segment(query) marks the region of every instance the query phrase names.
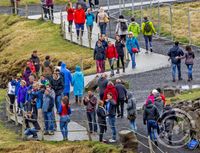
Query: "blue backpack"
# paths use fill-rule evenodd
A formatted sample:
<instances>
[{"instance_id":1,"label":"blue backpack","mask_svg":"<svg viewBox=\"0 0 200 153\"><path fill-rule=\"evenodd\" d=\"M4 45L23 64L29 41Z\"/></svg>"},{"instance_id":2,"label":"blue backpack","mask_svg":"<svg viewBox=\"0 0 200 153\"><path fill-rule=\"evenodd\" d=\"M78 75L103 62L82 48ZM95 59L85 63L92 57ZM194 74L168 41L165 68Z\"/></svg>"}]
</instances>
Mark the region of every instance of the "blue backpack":
<instances>
[{"instance_id":1,"label":"blue backpack","mask_svg":"<svg viewBox=\"0 0 200 153\"><path fill-rule=\"evenodd\" d=\"M194 149L198 148L199 144L199 141L195 139L191 139L189 143L188 141L187 148L190 150L196 150Z\"/></svg>"}]
</instances>

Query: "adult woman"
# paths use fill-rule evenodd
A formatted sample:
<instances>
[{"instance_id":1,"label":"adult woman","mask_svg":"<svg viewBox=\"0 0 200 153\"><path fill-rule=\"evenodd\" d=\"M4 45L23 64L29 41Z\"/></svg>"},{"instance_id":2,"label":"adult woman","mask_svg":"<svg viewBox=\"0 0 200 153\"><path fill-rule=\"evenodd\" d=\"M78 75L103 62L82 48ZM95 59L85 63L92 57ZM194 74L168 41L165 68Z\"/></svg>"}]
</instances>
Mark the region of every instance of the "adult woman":
<instances>
[{"instance_id":1,"label":"adult woman","mask_svg":"<svg viewBox=\"0 0 200 153\"><path fill-rule=\"evenodd\" d=\"M99 10L99 12L97 16L97 22L100 28L100 34L103 35L104 34L105 36L106 32L106 29L108 21L109 23L109 18L107 13L106 13L103 8L102 6Z\"/></svg>"}]
</instances>

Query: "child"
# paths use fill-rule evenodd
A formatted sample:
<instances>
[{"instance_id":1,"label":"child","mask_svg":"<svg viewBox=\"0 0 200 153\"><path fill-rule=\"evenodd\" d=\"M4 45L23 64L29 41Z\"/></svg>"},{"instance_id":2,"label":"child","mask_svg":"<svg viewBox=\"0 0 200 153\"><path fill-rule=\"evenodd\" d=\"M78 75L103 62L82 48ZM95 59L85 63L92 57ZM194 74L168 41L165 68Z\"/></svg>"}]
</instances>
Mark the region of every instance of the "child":
<instances>
[{"instance_id":1,"label":"child","mask_svg":"<svg viewBox=\"0 0 200 153\"><path fill-rule=\"evenodd\" d=\"M100 100L98 103L97 114L98 118L98 122L100 131L99 136L99 140L100 142L105 141L103 139L103 135L106 131L107 130L106 121L106 111L104 107L102 106L104 105L103 101Z\"/></svg>"},{"instance_id":2,"label":"child","mask_svg":"<svg viewBox=\"0 0 200 153\"><path fill-rule=\"evenodd\" d=\"M70 108L69 104L69 100L67 96L66 96L62 98L62 103L59 110L60 120L60 129L62 133L63 137L64 140L68 140L68 124L70 121L71 108Z\"/></svg>"},{"instance_id":3,"label":"child","mask_svg":"<svg viewBox=\"0 0 200 153\"><path fill-rule=\"evenodd\" d=\"M185 53L185 59L186 57L185 62L185 63L188 69L188 81L194 80L193 79L192 72L194 61L195 56L193 50L192 52L192 48L190 46L186 46L186 49L187 53Z\"/></svg>"}]
</instances>

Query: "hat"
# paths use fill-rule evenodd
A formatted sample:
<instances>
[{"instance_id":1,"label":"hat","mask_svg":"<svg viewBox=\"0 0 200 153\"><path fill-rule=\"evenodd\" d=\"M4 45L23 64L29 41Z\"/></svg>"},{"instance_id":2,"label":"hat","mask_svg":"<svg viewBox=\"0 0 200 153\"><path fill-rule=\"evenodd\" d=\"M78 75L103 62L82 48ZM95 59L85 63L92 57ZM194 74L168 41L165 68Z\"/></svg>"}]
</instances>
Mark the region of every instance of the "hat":
<instances>
[{"instance_id":1,"label":"hat","mask_svg":"<svg viewBox=\"0 0 200 153\"><path fill-rule=\"evenodd\" d=\"M153 89L152 92L153 95L155 95L159 92L155 89Z\"/></svg>"},{"instance_id":2,"label":"hat","mask_svg":"<svg viewBox=\"0 0 200 153\"><path fill-rule=\"evenodd\" d=\"M129 32L128 35L133 35L133 32Z\"/></svg>"}]
</instances>

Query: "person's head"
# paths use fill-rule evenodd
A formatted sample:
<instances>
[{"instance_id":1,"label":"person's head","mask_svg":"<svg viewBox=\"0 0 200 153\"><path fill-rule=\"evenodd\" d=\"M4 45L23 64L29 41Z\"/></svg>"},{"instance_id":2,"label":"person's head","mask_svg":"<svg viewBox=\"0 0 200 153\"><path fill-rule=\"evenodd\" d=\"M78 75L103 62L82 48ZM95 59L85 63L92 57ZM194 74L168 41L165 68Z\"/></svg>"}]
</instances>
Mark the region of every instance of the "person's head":
<instances>
[{"instance_id":1,"label":"person's head","mask_svg":"<svg viewBox=\"0 0 200 153\"><path fill-rule=\"evenodd\" d=\"M102 7L100 7L99 11L100 13L104 12L104 8Z\"/></svg>"},{"instance_id":2,"label":"person's head","mask_svg":"<svg viewBox=\"0 0 200 153\"><path fill-rule=\"evenodd\" d=\"M108 85L114 85L112 81L110 81L109 80Z\"/></svg>"},{"instance_id":3,"label":"person's head","mask_svg":"<svg viewBox=\"0 0 200 153\"><path fill-rule=\"evenodd\" d=\"M45 60L50 60L50 56L48 54L45 58Z\"/></svg>"},{"instance_id":4,"label":"person's head","mask_svg":"<svg viewBox=\"0 0 200 153\"><path fill-rule=\"evenodd\" d=\"M135 21L135 17L131 17L131 21L134 22Z\"/></svg>"},{"instance_id":5,"label":"person's head","mask_svg":"<svg viewBox=\"0 0 200 153\"><path fill-rule=\"evenodd\" d=\"M156 89L153 89L152 91L152 95L154 95L154 96L159 93Z\"/></svg>"},{"instance_id":6,"label":"person's head","mask_svg":"<svg viewBox=\"0 0 200 153\"><path fill-rule=\"evenodd\" d=\"M62 103L67 107L69 106L69 98L66 96L65 95L62 99Z\"/></svg>"},{"instance_id":7,"label":"person's head","mask_svg":"<svg viewBox=\"0 0 200 153\"><path fill-rule=\"evenodd\" d=\"M107 78L107 74L105 73L103 73L102 76L102 78Z\"/></svg>"},{"instance_id":8,"label":"person's head","mask_svg":"<svg viewBox=\"0 0 200 153\"><path fill-rule=\"evenodd\" d=\"M128 35L129 39L130 38L134 37L133 32L129 32Z\"/></svg>"},{"instance_id":9,"label":"person's head","mask_svg":"<svg viewBox=\"0 0 200 153\"><path fill-rule=\"evenodd\" d=\"M113 96L111 92L110 91L107 95L107 99L111 100L112 98L113 100Z\"/></svg>"},{"instance_id":10,"label":"person's head","mask_svg":"<svg viewBox=\"0 0 200 153\"><path fill-rule=\"evenodd\" d=\"M119 41L120 40L120 36L118 35L116 35L116 40Z\"/></svg>"},{"instance_id":11,"label":"person's head","mask_svg":"<svg viewBox=\"0 0 200 153\"><path fill-rule=\"evenodd\" d=\"M91 13L91 8L88 8L87 11L87 13Z\"/></svg>"},{"instance_id":12,"label":"person's head","mask_svg":"<svg viewBox=\"0 0 200 153\"><path fill-rule=\"evenodd\" d=\"M93 95L93 92L89 90L88 93L88 95L89 97Z\"/></svg>"},{"instance_id":13,"label":"person's head","mask_svg":"<svg viewBox=\"0 0 200 153\"><path fill-rule=\"evenodd\" d=\"M35 77L32 75L30 75L29 78L29 82L32 83L35 81Z\"/></svg>"},{"instance_id":14,"label":"person's head","mask_svg":"<svg viewBox=\"0 0 200 153\"><path fill-rule=\"evenodd\" d=\"M102 44L101 40L98 40L97 45L99 48L100 46L101 48Z\"/></svg>"},{"instance_id":15,"label":"person's head","mask_svg":"<svg viewBox=\"0 0 200 153\"><path fill-rule=\"evenodd\" d=\"M53 79L56 80L57 80L59 76L58 75L55 70L53 74Z\"/></svg>"},{"instance_id":16,"label":"person's head","mask_svg":"<svg viewBox=\"0 0 200 153\"><path fill-rule=\"evenodd\" d=\"M33 85L33 89L35 90L39 89L39 83L38 82L34 82Z\"/></svg>"},{"instance_id":17,"label":"person's head","mask_svg":"<svg viewBox=\"0 0 200 153\"><path fill-rule=\"evenodd\" d=\"M110 41L108 41L108 46L112 46L112 42Z\"/></svg>"},{"instance_id":18,"label":"person's head","mask_svg":"<svg viewBox=\"0 0 200 153\"><path fill-rule=\"evenodd\" d=\"M119 19L124 19L124 17L125 16L121 15L120 14Z\"/></svg>"},{"instance_id":19,"label":"person's head","mask_svg":"<svg viewBox=\"0 0 200 153\"><path fill-rule=\"evenodd\" d=\"M121 83L122 82L119 78L118 80L117 78L116 83Z\"/></svg>"},{"instance_id":20,"label":"person's head","mask_svg":"<svg viewBox=\"0 0 200 153\"><path fill-rule=\"evenodd\" d=\"M25 70L25 71L29 71L30 72L31 71L30 67L27 66Z\"/></svg>"},{"instance_id":21,"label":"person's head","mask_svg":"<svg viewBox=\"0 0 200 153\"><path fill-rule=\"evenodd\" d=\"M175 46L179 46L179 42L177 41L175 41Z\"/></svg>"},{"instance_id":22,"label":"person's head","mask_svg":"<svg viewBox=\"0 0 200 153\"><path fill-rule=\"evenodd\" d=\"M144 20L148 20L148 17L146 16L145 15Z\"/></svg>"},{"instance_id":23,"label":"person's head","mask_svg":"<svg viewBox=\"0 0 200 153\"><path fill-rule=\"evenodd\" d=\"M187 45L185 48L186 51L191 52L192 50L191 46Z\"/></svg>"},{"instance_id":24,"label":"person's head","mask_svg":"<svg viewBox=\"0 0 200 153\"><path fill-rule=\"evenodd\" d=\"M162 93L162 89L160 88L155 89L161 94Z\"/></svg>"},{"instance_id":25,"label":"person's head","mask_svg":"<svg viewBox=\"0 0 200 153\"><path fill-rule=\"evenodd\" d=\"M78 4L78 9L81 9L82 7L82 5L80 4Z\"/></svg>"},{"instance_id":26,"label":"person's head","mask_svg":"<svg viewBox=\"0 0 200 153\"><path fill-rule=\"evenodd\" d=\"M22 87L26 86L26 81L25 80L21 80L20 84Z\"/></svg>"},{"instance_id":27,"label":"person's head","mask_svg":"<svg viewBox=\"0 0 200 153\"><path fill-rule=\"evenodd\" d=\"M104 106L104 102L101 100L98 101L98 106L103 107Z\"/></svg>"},{"instance_id":28,"label":"person's head","mask_svg":"<svg viewBox=\"0 0 200 153\"><path fill-rule=\"evenodd\" d=\"M44 85L40 85L40 89L44 94L45 89L46 91L46 86Z\"/></svg>"},{"instance_id":29,"label":"person's head","mask_svg":"<svg viewBox=\"0 0 200 153\"><path fill-rule=\"evenodd\" d=\"M59 61L57 65L57 66L61 66L62 65L62 61Z\"/></svg>"},{"instance_id":30,"label":"person's head","mask_svg":"<svg viewBox=\"0 0 200 153\"><path fill-rule=\"evenodd\" d=\"M45 76L42 74L40 77L41 80L45 80Z\"/></svg>"},{"instance_id":31,"label":"person's head","mask_svg":"<svg viewBox=\"0 0 200 153\"><path fill-rule=\"evenodd\" d=\"M36 58L37 54L37 50L34 50L33 52L33 56L35 56Z\"/></svg>"}]
</instances>

